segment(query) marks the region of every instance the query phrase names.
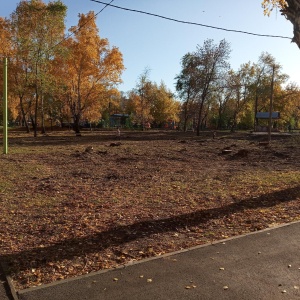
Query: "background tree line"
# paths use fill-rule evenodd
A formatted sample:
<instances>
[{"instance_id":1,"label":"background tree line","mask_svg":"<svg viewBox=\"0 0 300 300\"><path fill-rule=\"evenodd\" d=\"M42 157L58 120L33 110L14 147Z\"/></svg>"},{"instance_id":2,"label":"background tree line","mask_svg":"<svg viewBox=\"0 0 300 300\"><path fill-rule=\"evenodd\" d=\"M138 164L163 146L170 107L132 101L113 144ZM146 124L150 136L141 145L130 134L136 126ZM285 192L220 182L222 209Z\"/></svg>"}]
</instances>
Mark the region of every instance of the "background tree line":
<instances>
[{"instance_id":1,"label":"background tree line","mask_svg":"<svg viewBox=\"0 0 300 300\"><path fill-rule=\"evenodd\" d=\"M269 106L271 94L271 88L272 76L274 80L274 89L273 93L274 101L273 111L280 111L281 118L274 123L274 127L282 129L288 126L299 127L300 115L300 88L294 83L284 86L289 76L282 73L282 67L270 53L262 53L256 63L247 62L241 65L237 71L232 70L229 63L230 53L230 45L225 39L216 44L209 38L194 51L184 55L181 61L181 72L176 78L176 88L182 101L181 120L181 126L184 131L190 128L196 130L198 135L200 130L205 128L224 129L250 129L259 126L256 112L269 112Z\"/></svg>"},{"instance_id":2,"label":"background tree line","mask_svg":"<svg viewBox=\"0 0 300 300\"><path fill-rule=\"evenodd\" d=\"M105 118L108 124L112 113L127 115L126 126L139 126L143 129L151 127L172 128L178 127L183 130L193 129L199 134L200 130L207 128L214 129L250 129L260 125L255 117L257 112L268 111L272 79L274 75L274 111L280 111L282 117L274 124L279 128L290 126L299 128L300 114L299 87L295 84L285 85L289 76L282 73L282 66L268 53L262 53L256 63L248 62L241 65L237 71L231 68L229 63L231 48L227 41L223 40L216 44L212 39L207 39L202 46L198 45L195 51L185 54L181 60L181 70L175 79L177 96L162 82L158 84L149 80L149 70L145 70L138 78L136 85L131 91L122 94L117 88L124 68L122 54L117 47L110 47L108 40L100 37L99 30L96 25L94 12L79 15L78 25L69 28L69 35L65 34L65 20L67 8L60 0L46 4L41 0L21 1L9 19L0 18L0 55L9 57L9 119L23 125L29 133L31 126L36 137L38 128L44 133L47 125L68 123L73 125L74 132L79 133L83 122L98 123Z\"/></svg>"}]
</instances>

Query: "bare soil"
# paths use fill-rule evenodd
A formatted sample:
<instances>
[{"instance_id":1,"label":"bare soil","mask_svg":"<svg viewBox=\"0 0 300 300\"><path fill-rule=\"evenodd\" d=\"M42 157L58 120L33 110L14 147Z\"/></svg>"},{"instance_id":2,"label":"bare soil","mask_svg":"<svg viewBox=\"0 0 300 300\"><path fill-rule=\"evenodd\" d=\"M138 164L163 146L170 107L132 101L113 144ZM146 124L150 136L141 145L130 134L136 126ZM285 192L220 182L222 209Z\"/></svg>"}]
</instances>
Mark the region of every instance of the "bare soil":
<instances>
[{"instance_id":1,"label":"bare soil","mask_svg":"<svg viewBox=\"0 0 300 300\"><path fill-rule=\"evenodd\" d=\"M52 132L45 136L40 135L36 138L21 132L9 132L9 154L0 156L0 202L1 206L0 249L1 260L6 262L11 276L18 290L121 265L129 262L159 255L292 221L299 220L300 196L300 137L296 135L276 135L269 146L264 143L266 136L238 133L218 132L215 139L210 132L203 132L198 138L192 133L174 132L170 131L122 132L120 141L112 131L87 131L78 136L68 132Z\"/></svg>"}]
</instances>

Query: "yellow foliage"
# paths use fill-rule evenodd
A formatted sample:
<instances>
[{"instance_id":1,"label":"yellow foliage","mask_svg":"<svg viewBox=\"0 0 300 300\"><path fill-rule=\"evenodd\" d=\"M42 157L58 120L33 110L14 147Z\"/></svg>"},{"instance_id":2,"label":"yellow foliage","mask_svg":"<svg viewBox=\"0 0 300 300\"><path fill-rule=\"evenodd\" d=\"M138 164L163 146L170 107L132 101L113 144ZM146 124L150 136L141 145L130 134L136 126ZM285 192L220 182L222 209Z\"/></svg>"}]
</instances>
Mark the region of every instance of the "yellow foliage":
<instances>
[{"instance_id":1,"label":"yellow foliage","mask_svg":"<svg viewBox=\"0 0 300 300\"><path fill-rule=\"evenodd\" d=\"M129 95L129 100L127 104L127 112L134 114L133 121L142 124L146 122L154 122L158 125L171 121L179 122L180 103L174 99L174 97L170 90L162 82L159 86L155 83L149 81L145 81L143 85L143 91L135 90L131 91Z\"/></svg>"},{"instance_id":2,"label":"yellow foliage","mask_svg":"<svg viewBox=\"0 0 300 300\"><path fill-rule=\"evenodd\" d=\"M100 111L107 106L111 98L118 94L118 92L115 87L121 81L120 76L124 68L122 55L118 48L114 47L110 50L108 40L100 38L98 29L96 25L94 11L87 14L80 14L79 19L78 26L75 26L70 29L74 36L64 42L68 52L66 59L58 58L56 64L57 68L54 71L59 79L59 83L64 91L63 102L69 106L72 116L78 120L86 118L93 122L100 119Z\"/></svg>"},{"instance_id":3,"label":"yellow foliage","mask_svg":"<svg viewBox=\"0 0 300 300\"><path fill-rule=\"evenodd\" d=\"M264 14L269 16L273 9L276 8L282 9L287 6L287 2L284 0L263 0L262 5L262 6L264 9Z\"/></svg>"}]
</instances>

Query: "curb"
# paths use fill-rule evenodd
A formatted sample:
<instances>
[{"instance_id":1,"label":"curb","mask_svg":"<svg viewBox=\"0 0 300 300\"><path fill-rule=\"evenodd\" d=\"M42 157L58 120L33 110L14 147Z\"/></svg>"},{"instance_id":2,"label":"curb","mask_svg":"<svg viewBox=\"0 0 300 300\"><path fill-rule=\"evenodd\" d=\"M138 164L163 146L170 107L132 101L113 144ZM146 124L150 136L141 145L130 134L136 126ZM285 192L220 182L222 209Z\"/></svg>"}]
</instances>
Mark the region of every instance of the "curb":
<instances>
[{"instance_id":1,"label":"curb","mask_svg":"<svg viewBox=\"0 0 300 300\"><path fill-rule=\"evenodd\" d=\"M274 230L279 228L291 226L291 225L300 223L300 220L292 222L280 224L260 230L247 233L219 240L212 241L212 242L199 245L185 249L180 250L168 253L158 256L151 257L140 260L134 261L126 264L120 265L114 268L106 269L75 277L69 278L63 280L57 281L50 283L40 285L42 286L33 287L22 290L21 289L18 293L21 295L31 291L47 288L53 287L59 285L61 285L65 283L74 282L81 279L87 278L106 273L110 272L113 270L121 270L135 265L140 264L154 260L162 259L168 257L175 255L210 246L215 246L218 244L220 244L245 237ZM13 300L19 300L18 298Z\"/></svg>"},{"instance_id":2,"label":"curb","mask_svg":"<svg viewBox=\"0 0 300 300\"><path fill-rule=\"evenodd\" d=\"M9 297L13 300L19 300L19 298L12 282L12 278L8 275L6 274L10 273L8 271L8 267L6 263L2 261L0 261L0 267L3 271L3 275L4 275L6 279L5 286L6 290L11 294L7 297Z\"/></svg>"}]
</instances>

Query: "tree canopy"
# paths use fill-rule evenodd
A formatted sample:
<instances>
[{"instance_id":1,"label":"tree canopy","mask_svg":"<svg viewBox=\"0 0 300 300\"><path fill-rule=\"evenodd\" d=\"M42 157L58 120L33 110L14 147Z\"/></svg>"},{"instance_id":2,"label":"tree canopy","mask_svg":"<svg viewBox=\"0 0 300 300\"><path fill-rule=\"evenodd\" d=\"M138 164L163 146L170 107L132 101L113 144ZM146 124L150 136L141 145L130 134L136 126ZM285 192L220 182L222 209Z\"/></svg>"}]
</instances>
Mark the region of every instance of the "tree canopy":
<instances>
[{"instance_id":1,"label":"tree canopy","mask_svg":"<svg viewBox=\"0 0 300 300\"><path fill-rule=\"evenodd\" d=\"M42 133L45 133L45 121L62 121L66 119L74 125L74 130L78 134L80 124L86 120L92 121L101 117L101 108L107 104L111 96L119 93L116 88L117 84L121 82L121 74L124 68L122 54L116 47L110 47L107 39L101 38L95 22L96 16L93 12L79 15L78 25L70 28L70 34L65 35L65 19L67 8L60 0L45 4L42 0L23 1L18 4L16 9L11 15L10 19L0 19L0 33L2 40L0 51L10 57L9 69L10 79L10 97L14 99L10 103L10 110L15 112L18 122L24 124L29 129L28 123L32 124L35 137L37 133L37 126L42 127Z\"/></svg>"},{"instance_id":2,"label":"tree canopy","mask_svg":"<svg viewBox=\"0 0 300 300\"><path fill-rule=\"evenodd\" d=\"M180 104L175 98L173 94L166 86L163 82L159 85L149 79L149 70L145 69L143 73L139 77L135 88L130 91L128 95L128 101L126 109L127 113L131 115L131 121L135 124L139 124L143 129L148 128L152 124L156 127L170 126L174 128L174 123L179 121Z\"/></svg>"}]
</instances>

